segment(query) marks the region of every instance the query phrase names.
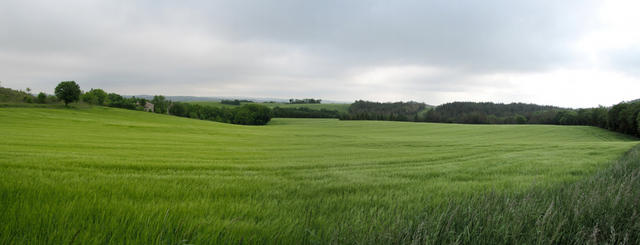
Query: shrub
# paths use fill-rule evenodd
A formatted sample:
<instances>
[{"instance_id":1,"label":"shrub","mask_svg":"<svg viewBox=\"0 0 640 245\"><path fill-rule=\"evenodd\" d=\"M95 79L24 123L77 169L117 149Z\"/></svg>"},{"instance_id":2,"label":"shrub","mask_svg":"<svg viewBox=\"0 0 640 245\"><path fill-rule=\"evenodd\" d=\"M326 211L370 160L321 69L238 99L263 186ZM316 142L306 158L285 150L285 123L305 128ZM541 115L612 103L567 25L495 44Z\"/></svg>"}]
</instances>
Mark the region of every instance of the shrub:
<instances>
[{"instance_id":1,"label":"shrub","mask_svg":"<svg viewBox=\"0 0 640 245\"><path fill-rule=\"evenodd\" d=\"M256 104L247 104L237 109L233 118L233 124L254 125L265 125L270 121L272 116L271 109L265 106Z\"/></svg>"},{"instance_id":2,"label":"shrub","mask_svg":"<svg viewBox=\"0 0 640 245\"><path fill-rule=\"evenodd\" d=\"M37 100L37 103L41 104L45 104L46 102L47 96L44 92L40 92L37 97L36 102Z\"/></svg>"}]
</instances>

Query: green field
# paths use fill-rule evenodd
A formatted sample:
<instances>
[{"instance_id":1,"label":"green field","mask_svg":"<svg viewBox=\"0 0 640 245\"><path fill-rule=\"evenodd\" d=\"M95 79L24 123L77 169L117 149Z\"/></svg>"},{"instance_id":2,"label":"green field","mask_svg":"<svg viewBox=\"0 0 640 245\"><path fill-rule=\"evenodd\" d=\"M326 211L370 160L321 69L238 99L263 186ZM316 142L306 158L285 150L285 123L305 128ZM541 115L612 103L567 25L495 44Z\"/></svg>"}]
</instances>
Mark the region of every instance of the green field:
<instances>
[{"instance_id":1,"label":"green field","mask_svg":"<svg viewBox=\"0 0 640 245\"><path fill-rule=\"evenodd\" d=\"M348 107L349 109L350 104L340 104L336 103L324 104L300 104L278 103L255 103L267 106L271 108L279 107L282 108L298 108L302 107L317 110L325 109L328 110L335 110L339 112L344 113L348 112ZM238 107L234 105L223 104L219 102L207 101L195 101L193 102L187 102L190 103L195 104L212 106L221 107ZM246 102L241 104L247 104Z\"/></svg>"},{"instance_id":2,"label":"green field","mask_svg":"<svg viewBox=\"0 0 640 245\"><path fill-rule=\"evenodd\" d=\"M383 240L392 241L427 219L432 210L444 207L448 203L492 193L518 194L572 184L610 166L612 162L639 142L634 138L592 127L532 125L474 125L411 123L380 121L342 121L330 119L274 119L266 126L242 126L102 107L88 109L0 108L0 244L47 243L51 244L96 243L164 244L249 243L297 244L304 243L376 243Z\"/></svg>"}]
</instances>

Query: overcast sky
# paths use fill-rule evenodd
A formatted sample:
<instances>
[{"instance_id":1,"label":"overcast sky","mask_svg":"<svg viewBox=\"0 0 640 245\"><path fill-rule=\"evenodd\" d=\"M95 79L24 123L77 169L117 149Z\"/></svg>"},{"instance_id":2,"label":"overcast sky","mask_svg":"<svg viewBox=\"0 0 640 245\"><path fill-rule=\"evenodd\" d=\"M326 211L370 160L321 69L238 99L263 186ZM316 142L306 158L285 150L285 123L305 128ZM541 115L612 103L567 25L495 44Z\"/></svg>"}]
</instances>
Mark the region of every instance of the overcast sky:
<instances>
[{"instance_id":1,"label":"overcast sky","mask_svg":"<svg viewBox=\"0 0 640 245\"><path fill-rule=\"evenodd\" d=\"M555 0L518 1L508 0L460 1L453 0L333 1L267 0L245 1L171 1L97 0L57 1L1 0L0 8L0 86L51 93L58 81L75 80L85 90L99 88L122 94L145 94L295 98L311 97L349 102L358 99L381 101L415 100L435 105L455 101L523 102L573 107L608 105L640 97L640 2L636 0L621 1Z\"/></svg>"}]
</instances>

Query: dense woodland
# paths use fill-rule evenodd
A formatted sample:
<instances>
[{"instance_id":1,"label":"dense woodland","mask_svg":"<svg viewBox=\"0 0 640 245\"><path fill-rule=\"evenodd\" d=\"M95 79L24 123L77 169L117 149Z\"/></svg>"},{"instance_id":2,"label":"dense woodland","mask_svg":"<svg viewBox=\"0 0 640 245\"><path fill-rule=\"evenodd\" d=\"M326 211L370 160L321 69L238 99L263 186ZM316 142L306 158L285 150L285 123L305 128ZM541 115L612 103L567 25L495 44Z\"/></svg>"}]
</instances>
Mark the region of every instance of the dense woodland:
<instances>
[{"instance_id":1,"label":"dense woodland","mask_svg":"<svg viewBox=\"0 0 640 245\"><path fill-rule=\"evenodd\" d=\"M483 124L514 124L537 123L554 124L553 121L555 116L554 113L545 113L560 111L561 108L550 106L543 106L532 104L517 103L505 104L499 104L487 102L480 103L468 102L454 102L437 106L428 112L421 120L429 122L458 123Z\"/></svg>"},{"instance_id":2,"label":"dense woodland","mask_svg":"<svg viewBox=\"0 0 640 245\"><path fill-rule=\"evenodd\" d=\"M340 113L336 110L331 110L323 109L317 110L305 107L287 108L276 107L272 109L273 113L273 116L279 118L340 118Z\"/></svg>"},{"instance_id":3,"label":"dense woodland","mask_svg":"<svg viewBox=\"0 0 640 245\"><path fill-rule=\"evenodd\" d=\"M622 102L611 107L603 107L580 109L569 109L550 106L544 106L532 104L516 103L506 104L486 102L479 103L471 102L456 102L443 104L422 113L425 105L420 103L410 102L381 103L364 101L357 101L349 107L349 113L340 117L344 120L381 120L404 121L450 123L481 124L542 124L565 125L585 125L599 127L635 136L640 136L640 100L628 102Z\"/></svg>"},{"instance_id":4,"label":"dense woodland","mask_svg":"<svg viewBox=\"0 0 640 245\"><path fill-rule=\"evenodd\" d=\"M405 102L383 103L358 100L351 105L348 110L348 114L341 115L340 119L345 120L380 120L403 121L419 121L420 117L419 113L427 108L427 104L416 102Z\"/></svg>"},{"instance_id":5,"label":"dense woodland","mask_svg":"<svg viewBox=\"0 0 640 245\"><path fill-rule=\"evenodd\" d=\"M188 103L174 102L169 102L168 109L170 114L178 116L206 120L245 125L265 125L271 120L272 114L271 109L265 106L256 104L246 104L239 107L230 108L224 107L207 106Z\"/></svg>"},{"instance_id":6,"label":"dense woodland","mask_svg":"<svg viewBox=\"0 0 640 245\"><path fill-rule=\"evenodd\" d=\"M514 103L510 104L461 102L448 103L438 106L426 113L422 121L431 122L456 123L487 124L543 124L566 125L586 125L599 127L635 136L640 136L639 122L640 118L640 102L622 102L610 108L603 107L576 109L568 109L549 106L543 106L531 104Z\"/></svg>"}]
</instances>

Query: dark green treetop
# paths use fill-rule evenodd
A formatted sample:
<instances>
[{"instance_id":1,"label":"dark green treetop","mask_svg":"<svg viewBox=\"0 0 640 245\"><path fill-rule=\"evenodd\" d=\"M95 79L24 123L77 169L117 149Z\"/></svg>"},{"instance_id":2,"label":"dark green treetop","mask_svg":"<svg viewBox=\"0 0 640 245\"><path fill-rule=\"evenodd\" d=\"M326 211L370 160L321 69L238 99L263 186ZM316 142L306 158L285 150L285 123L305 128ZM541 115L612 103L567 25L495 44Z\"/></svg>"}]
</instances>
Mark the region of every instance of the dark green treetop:
<instances>
[{"instance_id":1,"label":"dark green treetop","mask_svg":"<svg viewBox=\"0 0 640 245\"><path fill-rule=\"evenodd\" d=\"M64 101L66 107L67 105L68 107L68 103L78 101L80 97L81 91L79 85L74 82L76 81L64 81L59 83L55 89L55 94L59 99Z\"/></svg>"}]
</instances>

